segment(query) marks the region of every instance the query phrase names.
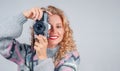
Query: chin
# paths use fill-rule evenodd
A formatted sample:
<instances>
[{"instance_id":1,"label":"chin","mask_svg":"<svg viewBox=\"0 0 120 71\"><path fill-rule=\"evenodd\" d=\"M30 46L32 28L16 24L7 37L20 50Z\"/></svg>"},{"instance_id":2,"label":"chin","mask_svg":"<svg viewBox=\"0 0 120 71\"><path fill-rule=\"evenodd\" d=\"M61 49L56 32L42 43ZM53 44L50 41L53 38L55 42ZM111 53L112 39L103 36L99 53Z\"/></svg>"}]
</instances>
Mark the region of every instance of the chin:
<instances>
[{"instance_id":1,"label":"chin","mask_svg":"<svg viewBox=\"0 0 120 71\"><path fill-rule=\"evenodd\" d=\"M58 45L58 43L56 42L49 42L49 44L54 45Z\"/></svg>"},{"instance_id":2,"label":"chin","mask_svg":"<svg viewBox=\"0 0 120 71\"><path fill-rule=\"evenodd\" d=\"M59 39L54 39L56 40L50 39L48 39L48 44L53 45L57 45L62 41Z\"/></svg>"},{"instance_id":3,"label":"chin","mask_svg":"<svg viewBox=\"0 0 120 71\"><path fill-rule=\"evenodd\" d=\"M56 40L57 41L53 40L48 40L48 44L53 45L58 45L59 42Z\"/></svg>"}]
</instances>

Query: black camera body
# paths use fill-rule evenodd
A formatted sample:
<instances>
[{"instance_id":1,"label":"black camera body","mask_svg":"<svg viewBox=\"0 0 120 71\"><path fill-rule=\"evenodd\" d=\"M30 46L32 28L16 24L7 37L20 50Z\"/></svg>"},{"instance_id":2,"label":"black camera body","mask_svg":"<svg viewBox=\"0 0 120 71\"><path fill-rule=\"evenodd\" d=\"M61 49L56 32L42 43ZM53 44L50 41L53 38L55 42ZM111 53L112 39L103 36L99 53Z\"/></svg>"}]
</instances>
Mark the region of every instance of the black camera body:
<instances>
[{"instance_id":1,"label":"black camera body","mask_svg":"<svg viewBox=\"0 0 120 71\"><path fill-rule=\"evenodd\" d=\"M36 20L36 21L34 25L33 24L34 34L39 35L40 34L45 36L48 37L48 31L50 28L50 24L48 22L48 13L44 11L43 10L43 15L41 19L42 20Z\"/></svg>"}]
</instances>

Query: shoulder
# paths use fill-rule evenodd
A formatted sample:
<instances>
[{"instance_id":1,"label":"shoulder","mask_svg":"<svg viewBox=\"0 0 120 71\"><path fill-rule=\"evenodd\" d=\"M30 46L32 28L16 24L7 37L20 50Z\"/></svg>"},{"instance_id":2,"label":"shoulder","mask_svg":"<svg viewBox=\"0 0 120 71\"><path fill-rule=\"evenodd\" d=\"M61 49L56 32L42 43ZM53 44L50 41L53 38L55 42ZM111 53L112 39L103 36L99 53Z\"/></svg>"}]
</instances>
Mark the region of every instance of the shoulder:
<instances>
[{"instance_id":1,"label":"shoulder","mask_svg":"<svg viewBox=\"0 0 120 71\"><path fill-rule=\"evenodd\" d=\"M70 60L75 61L79 59L80 59L80 55L78 51L77 50L73 50L73 51L66 53L66 54L63 59L66 61Z\"/></svg>"},{"instance_id":2,"label":"shoulder","mask_svg":"<svg viewBox=\"0 0 120 71\"><path fill-rule=\"evenodd\" d=\"M67 63L68 64L72 64L79 65L80 61L80 55L78 51L76 50L69 52L65 54L65 55L60 61L58 65L59 66Z\"/></svg>"}]
</instances>

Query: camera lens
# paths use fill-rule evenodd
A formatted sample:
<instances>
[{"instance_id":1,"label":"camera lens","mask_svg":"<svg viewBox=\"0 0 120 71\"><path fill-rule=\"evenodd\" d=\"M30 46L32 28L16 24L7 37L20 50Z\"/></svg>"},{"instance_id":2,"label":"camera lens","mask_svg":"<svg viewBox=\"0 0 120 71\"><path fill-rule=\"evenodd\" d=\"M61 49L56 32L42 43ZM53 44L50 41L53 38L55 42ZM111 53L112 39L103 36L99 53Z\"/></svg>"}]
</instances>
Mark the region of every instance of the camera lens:
<instances>
[{"instance_id":1,"label":"camera lens","mask_svg":"<svg viewBox=\"0 0 120 71\"><path fill-rule=\"evenodd\" d=\"M35 32L37 35L40 34L44 35L45 28L46 28L43 22L41 21L36 21L36 22L33 27Z\"/></svg>"}]
</instances>

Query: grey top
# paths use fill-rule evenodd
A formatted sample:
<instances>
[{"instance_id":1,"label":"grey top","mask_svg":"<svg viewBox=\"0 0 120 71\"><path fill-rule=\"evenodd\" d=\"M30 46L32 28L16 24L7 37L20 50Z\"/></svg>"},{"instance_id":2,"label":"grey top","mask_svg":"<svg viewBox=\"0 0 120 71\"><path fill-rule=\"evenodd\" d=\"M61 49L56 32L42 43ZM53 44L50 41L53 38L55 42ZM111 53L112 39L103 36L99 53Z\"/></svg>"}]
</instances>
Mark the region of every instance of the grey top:
<instances>
[{"instance_id":1,"label":"grey top","mask_svg":"<svg viewBox=\"0 0 120 71\"><path fill-rule=\"evenodd\" d=\"M22 42L22 44L15 40L17 38L21 35L23 29L23 25L27 20L27 18L21 13L13 17L3 20L0 24L0 54L6 58L7 59L14 62L19 66L18 71L31 71L32 68L31 63L32 52L31 47L30 45L24 44ZM54 64L53 59L55 55L59 48L59 46L55 47L57 48L50 49L52 48L47 48L47 52L48 58L44 60L41 60L37 58L35 59L33 59L33 70L36 71L78 71L77 68L78 70L79 62L80 60L79 55L77 51L69 52L71 53L66 53L66 57L65 57L59 61L57 66L54 66Z\"/></svg>"}]
</instances>

